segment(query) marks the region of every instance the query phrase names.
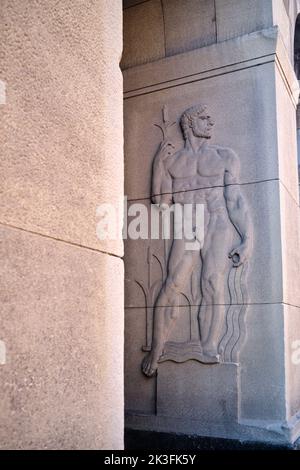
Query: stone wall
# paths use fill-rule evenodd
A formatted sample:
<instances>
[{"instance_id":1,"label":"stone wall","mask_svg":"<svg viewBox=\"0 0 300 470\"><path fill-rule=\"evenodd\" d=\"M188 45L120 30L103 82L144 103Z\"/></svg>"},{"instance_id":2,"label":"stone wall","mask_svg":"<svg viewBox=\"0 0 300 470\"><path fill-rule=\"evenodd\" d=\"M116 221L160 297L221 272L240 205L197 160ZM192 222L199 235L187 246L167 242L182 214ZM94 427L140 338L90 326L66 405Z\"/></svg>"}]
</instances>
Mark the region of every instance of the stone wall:
<instances>
[{"instance_id":1,"label":"stone wall","mask_svg":"<svg viewBox=\"0 0 300 470\"><path fill-rule=\"evenodd\" d=\"M228 1L220 0L164 0L128 1L124 0L124 50L121 67L126 68L201 47L220 42L265 28L272 25L272 0L267 0L263 2L259 0L232 0Z\"/></svg>"},{"instance_id":2,"label":"stone wall","mask_svg":"<svg viewBox=\"0 0 300 470\"><path fill-rule=\"evenodd\" d=\"M184 146L179 120L185 110L200 103L208 105L208 112L215 122L211 142L214 149L233 151L240 163L240 172L233 181L244 203L242 212L248 214L252 229L252 249L248 253L246 268L248 275L236 274L235 281L228 260L222 281L228 284L220 303L203 306L203 254L196 268L191 266L187 285L167 283L173 290L164 306L166 315L178 304L177 316L169 333L156 375L151 378L143 376L141 365L155 338L152 333L158 295L166 280L168 262L172 248L162 240L127 240L125 250L126 289L125 332L125 389L128 428L291 443L299 436L299 364L292 358L300 333L298 322L299 312L300 235L296 143L296 108L299 90L292 63L293 24L297 3L286 5L282 0L264 1L202 1L151 0L144 2L125 2L124 27L125 173L125 191L130 204L138 202L151 206L153 161L163 136L156 125L164 126L162 108L168 109L168 121L177 123L168 132L168 139L174 146L174 159L180 159ZM207 311L223 307L223 338L219 345L220 361L210 366L198 343L197 318L200 306ZM176 164L167 163L173 186L182 177L182 201L197 197L199 201L207 200L209 190L215 191L213 183L195 185L190 164L183 164L180 174L176 174ZM212 236L221 234L219 248L224 243L232 228L228 220L222 219ZM219 174L219 166L211 168L208 157L201 175ZM222 266L221 254L216 256L215 275ZM239 235L231 233L234 241L238 243ZM295 13L288 14L292 5Z\"/></svg>"},{"instance_id":3,"label":"stone wall","mask_svg":"<svg viewBox=\"0 0 300 470\"><path fill-rule=\"evenodd\" d=\"M0 367L0 448L5 449L62 449L71 448L98 449L102 448L119 449L123 447L123 266L121 241L99 241L96 235L96 207L103 202L118 203L123 193L123 163L122 76L118 66L122 50L122 3L105 0L32 1L4 0L1 4L1 66L0 79L6 83L6 104L0 106L1 134L1 274L2 284L1 331L2 359Z\"/></svg>"}]
</instances>

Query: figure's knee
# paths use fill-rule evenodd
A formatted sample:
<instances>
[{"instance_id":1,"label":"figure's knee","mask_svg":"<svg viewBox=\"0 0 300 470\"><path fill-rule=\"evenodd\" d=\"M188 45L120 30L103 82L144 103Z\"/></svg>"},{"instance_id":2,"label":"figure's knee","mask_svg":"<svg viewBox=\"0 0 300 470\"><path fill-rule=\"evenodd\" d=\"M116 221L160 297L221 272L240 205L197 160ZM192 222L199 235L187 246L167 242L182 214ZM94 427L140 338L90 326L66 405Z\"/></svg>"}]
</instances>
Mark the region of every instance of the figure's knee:
<instances>
[{"instance_id":1,"label":"figure's knee","mask_svg":"<svg viewBox=\"0 0 300 470\"><path fill-rule=\"evenodd\" d=\"M167 280L164 287L164 294L166 297L169 303L175 302L177 298L180 293L180 285L172 278L168 279Z\"/></svg>"},{"instance_id":2,"label":"figure's knee","mask_svg":"<svg viewBox=\"0 0 300 470\"><path fill-rule=\"evenodd\" d=\"M206 298L218 297L223 294L224 286L224 277L222 274L216 273L212 273L214 274L204 275L202 277L202 293L205 299Z\"/></svg>"}]
</instances>

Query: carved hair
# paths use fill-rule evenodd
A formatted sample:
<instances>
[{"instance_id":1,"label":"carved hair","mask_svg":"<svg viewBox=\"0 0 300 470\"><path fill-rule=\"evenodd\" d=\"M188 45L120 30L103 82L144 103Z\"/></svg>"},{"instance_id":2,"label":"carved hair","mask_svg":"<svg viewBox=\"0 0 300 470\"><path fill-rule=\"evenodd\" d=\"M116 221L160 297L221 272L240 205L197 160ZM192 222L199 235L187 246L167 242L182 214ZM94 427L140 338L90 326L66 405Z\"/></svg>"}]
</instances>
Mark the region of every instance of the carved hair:
<instances>
[{"instance_id":1,"label":"carved hair","mask_svg":"<svg viewBox=\"0 0 300 470\"><path fill-rule=\"evenodd\" d=\"M180 119L180 123L183 134L184 139L187 140L189 130L192 126L193 119L198 116L200 116L204 114L208 106L199 104L195 106L191 107L186 110L185 110Z\"/></svg>"}]
</instances>

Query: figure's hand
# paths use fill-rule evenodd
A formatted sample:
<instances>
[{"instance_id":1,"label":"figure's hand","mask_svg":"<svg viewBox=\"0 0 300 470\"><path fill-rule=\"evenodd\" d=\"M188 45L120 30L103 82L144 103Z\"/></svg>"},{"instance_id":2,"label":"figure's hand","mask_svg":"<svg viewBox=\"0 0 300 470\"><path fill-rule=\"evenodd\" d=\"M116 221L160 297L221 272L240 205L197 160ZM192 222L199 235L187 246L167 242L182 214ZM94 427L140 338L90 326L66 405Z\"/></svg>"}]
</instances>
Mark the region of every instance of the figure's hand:
<instances>
[{"instance_id":1,"label":"figure's hand","mask_svg":"<svg viewBox=\"0 0 300 470\"><path fill-rule=\"evenodd\" d=\"M248 258L249 251L249 247L246 243L241 243L240 245L235 248L229 253L228 257L232 260L233 266L237 268L238 267L244 263Z\"/></svg>"},{"instance_id":2,"label":"figure's hand","mask_svg":"<svg viewBox=\"0 0 300 470\"><path fill-rule=\"evenodd\" d=\"M170 194L166 194L162 195L156 195L151 197L152 204L156 205L159 210L163 212L169 209L173 201L172 200L172 195Z\"/></svg>"},{"instance_id":3,"label":"figure's hand","mask_svg":"<svg viewBox=\"0 0 300 470\"><path fill-rule=\"evenodd\" d=\"M157 157L161 160L165 160L168 156L172 155L173 151L175 148L175 146L168 140L163 140L160 144L155 158L157 158Z\"/></svg>"}]
</instances>

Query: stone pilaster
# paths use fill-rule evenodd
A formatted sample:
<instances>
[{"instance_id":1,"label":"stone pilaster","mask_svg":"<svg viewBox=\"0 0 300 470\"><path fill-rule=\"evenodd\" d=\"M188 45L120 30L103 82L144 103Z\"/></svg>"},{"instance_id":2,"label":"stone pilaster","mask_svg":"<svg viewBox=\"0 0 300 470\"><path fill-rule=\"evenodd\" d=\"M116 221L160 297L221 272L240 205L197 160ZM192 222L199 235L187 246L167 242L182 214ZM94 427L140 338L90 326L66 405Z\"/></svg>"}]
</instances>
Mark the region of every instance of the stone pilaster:
<instances>
[{"instance_id":1,"label":"stone pilaster","mask_svg":"<svg viewBox=\"0 0 300 470\"><path fill-rule=\"evenodd\" d=\"M122 241L99 241L96 234L96 208L103 202L118 204L123 194L123 158L122 77L119 66L122 49L122 13L120 1L22 1L14 0L1 2L1 80L6 83L6 105L0 105L1 118L1 211L0 216L2 244L1 265L2 274L1 344L6 351L6 358L0 366L0 447L4 449L80 449L120 449L123 445L123 280Z\"/></svg>"}]
</instances>

